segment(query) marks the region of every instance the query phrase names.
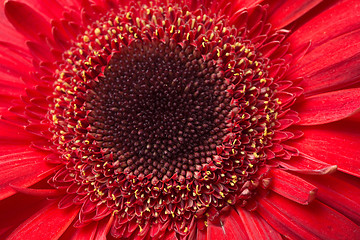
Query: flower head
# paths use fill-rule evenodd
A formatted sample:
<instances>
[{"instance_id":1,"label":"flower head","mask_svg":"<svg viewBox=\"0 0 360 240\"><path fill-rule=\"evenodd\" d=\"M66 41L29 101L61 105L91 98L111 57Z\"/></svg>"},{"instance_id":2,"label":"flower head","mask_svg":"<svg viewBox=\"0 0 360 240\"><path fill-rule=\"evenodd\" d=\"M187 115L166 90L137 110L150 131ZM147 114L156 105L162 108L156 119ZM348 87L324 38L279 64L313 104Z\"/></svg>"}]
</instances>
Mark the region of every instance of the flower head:
<instances>
[{"instance_id":1,"label":"flower head","mask_svg":"<svg viewBox=\"0 0 360 240\"><path fill-rule=\"evenodd\" d=\"M360 187L357 182L359 175L357 112L360 107L358 83L358 41L360 5L350 1L315 2L289 1L119 1L51 1L39 3L38 8L30 2L6 1L4 7L5 15L16 31L7 22L0 31L9 33L9 39L0 43L5 56L0 60L4 90L1 96L5 103L1 110L1 140L5 143L1 148L0 209L15 210L21 201L25 209L14 216L0 234L11 239L37 239L45 233L49 239L103 239L107 237L119 239L233 239L330 238L358 238L360 233L359 198ZM347 12L328 25L326 19L340 10ZM320 225L316 218L323 218Z\"/></svg>"}]
</instances>

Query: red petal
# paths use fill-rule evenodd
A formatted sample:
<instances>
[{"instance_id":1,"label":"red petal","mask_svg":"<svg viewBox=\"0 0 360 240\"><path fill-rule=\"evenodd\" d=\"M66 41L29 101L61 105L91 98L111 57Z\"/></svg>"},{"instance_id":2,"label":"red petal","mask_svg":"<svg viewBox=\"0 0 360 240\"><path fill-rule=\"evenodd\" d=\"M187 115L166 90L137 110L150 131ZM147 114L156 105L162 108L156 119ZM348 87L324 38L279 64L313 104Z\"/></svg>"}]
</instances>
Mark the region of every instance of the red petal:
<instances>
[{"instance_id":1,"label":"red petal","mask_svg":"<svg viewBox=\"0 0 360 240\"><path fill-rule=\"evenodd\" d=\"M277 50L280 45L280 42L276 41L271 42L267 43L259 48L258 51L262 53L265 58L269 57L273 52Z\"/></svg>"},{"instance_id":2,"label":"red petal","mask_svg":"<svg viewBox=\"0 0 360 240\"><path fill-rule=\"evenodd\" d=\"M113 216L112 214L110 218L106 218L100 221L98 226L95 239L98 240L106 240L106 236L108 233L111 227L114 220L114 214Z\"/></svg>"},{"instance_id":3,"label":"red petal","mask_svg":"<svg viewBox=\"0 0 360 240\"><path fill-rule=\"evenodd\" d=\"M26 143L23 145L7 145L3 142L0 141L0 156L3 155L11 154L15 152L20 152L27 151L29 150L27 145ZM0 136L1 138L1 134Z\"/></svg>"},{"instance_id":4,"label":"red petal","mask_svg":"<svg viewBox=\"0 0 360 240\"><path fill-rule=\"evenodd\" d=\"M195 239L200 240L207 240L207 234L206 229L203 230L197 229L197 234Z\"/></svg>"},{"instance_id":5,"label":"red petal","mask_svg":"<svg viewBox=\"0 0 360 240\"><path fill-rule=\"evenodd\" d=\"M5 4L5 12L6 16L11 24L21 33L26 37L30 39L36 40L40 40L39 35L49 36L51 32L50 24L38 13L26 4L14 1L6 1Z\"/></svg>"},{"instance_id":6,"label":"red petal","mask_svg":"<svg viewBox=\"0 0 360 240\"><path fill-rule=\"evenodd\" d=\"M247 27L248 29L252 29L254 27L260 23L258 22L265 21L266 19L267 13L266 9L262 6L260 5L256 5L248 10L249 14L248 20L247 23Z\"/></svg>"},{"instance_id":7,"label":"red petal","mask_svg":"<svg viewBox=\"0 0 360 240\"><path fill-rule=\"evenodd\" d=\"M298 124L301 125L314 125L323 124L340 120L348 117L360 109L360 88L353 89L349 89L326 93L313 96L307 98L302 102L297 105L294 109L298 112L301 120Z\"/></svg>"},{"instance_id":8,"label":"red petal","mask_svg":"<svg viewBox=\"0 0 360 240\"><path fill-rule=\"evenodd\" d=\"M0 201L0 239L5 239L4 234L7 236L18 226L34 214L43 208L46 204L43 198L35 197L21 194L17 194L10 197Z\"/></svg>"},{"instance_id":9,"label":"red petal","mask_svg":"<svg viewBox=\"0 0 360 240\"><path fill-rule=\"evenodd\" d=\"M51 174L56 169L50 167L44 160L44 154L39 153L32 150L27 149L23 149L22 151L0 156L0 199L3 199L17 192L8 184L12 184L19 187L27 187L43 179L47 176Z\"/></svg>"},{"instance_id":10,"label":"red petal","mask_svg":"<svg viewBox=\"0 0 360 240\"><path fill-rule=\"evenodd\" d=\"M307 95L331 90L335 90L343 88L357 82L360 76L360 30L357 30L333 39L316 48L312 51L308 53L290 70L288 78L295 78L304 77L304 81L302 82L302 86L304 89L304 94Z\"/></svg>"},{"instance_id":11,"label":"red petal","mask_svg":"<svg viewBox=\"0 0 360 240\"><path fill-rule=\"evenodd\" d=\"M4 10L4 1L1 1L0 7L1 9L0 19L1 25L0 23L1 40L6 42L10 42L15 45L18 46L24 45L23 44L26 39L26 38L14 29L14 28L7 20L5 16L5 14L3 14Z\"/></svg>"},{"instance_id":12,"label":"red petal","mask_svg":"<svg viewBox=\"0 0 360 240\"><path fill-rule=\"evenodd\" d=\"M310 202L314 200L317 189L315 186L296 176L286 172L279 169L272 169L271 172L272 177L271 188L273 191L291 200L301 204L306 205L310 203Z\"/></svg>"},{"instance_id":13,"label":"red petal","mask_svg":"<svg viewBox=\"0 0 360 240\"><path fill-rule=\"evenodd\" d=\"M276 28L280 29L289 24L300 17L306 13L311 9L324 0L293 0L291 1L278 1L278 3L272 4L272 8L269 13L270 17L270 21L273 25Z\"/></svg>"},{"instance_id":14,"label":"red petal","mask_svg":"<svg viewBox=\"0 0 360 240\"><path fill-rule=\"evenodd\" d=\"M99 240L95 238L98 222L93 222L86 226L78 228L71 227L66 233L61 236L60 240Z\"/></svg>"},{"instance_id":15,"label":"red petal","mask_svg":"<svg viewBox=\"0 0 360 240\"><path fill-rule=\"evenodd\" d=\"M62 193L55 189L42 189L26 188L15 186L11 184L10 185L11 187L18 192L21 193L28 195L45 197L56 196L61 195Z\"/></svg>"},{"instance_id":16,"label":"red petal","mask_svg":"<svg viewBox=\"0 0 360 240\"><path fill-rule=\"evenodd\" d=\"M46 15L49 19L50 20L56 18L61 18L63 17L62 12L63 14L64 7L67 7L71 5L65 0L66 1L58 0L60 1L54 0L31 0L26 2L28 3L28 4L39 10L42 14Z\"/></svg>"},{"instance_id":17,"label":"red petal","mask_svg":"<svg viewBox=\"0 0 360 240\"><path fill-rule=\"evenodd\" d=\"M2 119L5 114L8 114L7 110L11 105L11 104L14 100L18 100L18 96L23 95L24 93L24 88L23 84L15 85L11 83L8 82L6 78L14 78L11 76L7 76L1 73L0 73L2 76L2 80L0 84L0 115Z\"/></svg>"},{"instance_id":18,"label":"red petal","mask_svg":"<svg viewBox=\"0 0 360 240\"><path fill-rule=\"evenodd\" d=\"M296 157L292 158L291 161L283 162L278 161L277 163L283 168L287 171L297 172L297 173L313 175L323 175L330 174L336 171L338 166L334 165L330 165L313 158L312 157L303 155L304 156Z\"/></svg>"},{"instance_id":19,"label":"red petal","mask_svg":"<svg viewBox=\"0 0 360 240\"><path fill-rule=\"evenodd\" d=\"M29 49L33 55L33 56L38 58L41 60L45 61L49 61L54 60L54 56L53 56L48 48L43 46L44 45L39 44L35 42L29 41L26 42L26 43Z\"/></svg>"},{"instance_id":20,"label":"red petal","mask_svg":"<svg viewBox=\"0 0 360 240\"><path fill-rule=\"evenodd\" d=\"M236 11L240 10L240 11L244 9L245 8L249 9L250 13L255 6L259 3L263 1L264 0L237 0L219 1L215 2L211 1L206 1L190 0L193 4L192 3L193 8L195 11L199 9L200 8L208 9L210 13L218 12L225 15L232 16L234 15ZM184 1L180 1L180 3L185 4Z\"/></svg>"},{"instance_id":21,"label":"red petal","mask_svg":"<svg viewBox=\"0 0 360 240\"><path fill-rule=\"evenodd\" d=\"M356 182L352 182L350 176L345 174L338 174L324 176L320 177L310 176L304 176L306 180L316 185L318 188L317 198L324 203L330 206L346 216L352 220L360 226L360 187L358 179L356 178Z\"/></svg>"},{"instance_id":22,"label":"red petal","mask_svg":"<svg viewBox=\"0 0 360 240\"><path fill-rule=\"evenodd\" d=\"M76 194L68 194L64 195L58 203L58 208L60 209L64 209L68 208L73 205L74 205L74 199L76 196Z\"/></svg>"},{"instance_id":23,"label":"red petal","mask_svg":"<svg viewBox=\"0 0 360 240\"><path fill-rule=\"evenodd\" d=\"M360 112L358 112L354 114L347 119L347 120L359 123L360 121Z\"/></svg>"},{"instance_id":24,"label":"red petal","mask_svg":"<svg viewBox=\"0 0 360 240\"><path fill-rule=\"evenodd\" d=\"M263 1L264 0L238 0L237 2L236 0L237 8L237 9L244 8L248 8L253 7L259 3Z\"/></svg>"},{"instance_id":25,"label":"red petal","mask_svg":"<svg viewBox=\"0 0 360 240\"><path fill-rule=\"evenodd\" d=\"M36 240L40 239L45 240L50 240L59 238L65 231L77 215L79 208L71 208L63 210L58 208L56 203L51 203L40 211L34 215L22 224L11 234L7 240L21 240L25 239L32 240Z\"/></svg>"},{"instance_id":26,"label":"red petal","mask_svg":"<svg viewBox=\"0 0 360 240\"><path fill-rule=\"evenodd\" d=\"M310 19L305 23L297 29L289 36L288 40L291 44L290 47L294 50L301 48L305 48L311 41L310 51L316 48L320 45L329 41L330 40L347 33L355 30L360 27L360 6L359 2L355 2L352 0L342 0L344 1L339 1L330 8L316 15L312 14ZM329 18L331 18L331 24L329 24ZM327 8L330 4L326 4Z\"/></svg>"},{"instance_id":27,"label":"red petal","mask_svg":"<svg viewBox=\"0 0 360 240\"><path fill-rule=\"evenodd\" d=\"M28 75L30 70L31 71L33 67L31 63L31 56L28 49L22 47L11 43L0 41L0 50L2 53L0 64L0 70L2 73L2 80L7 80L8 84L7 82L1 84L11 85L12 82L16 86L24 84L19 77ZM15 76L15 78L9 78L4 76L8 76L6 75Z\"/></svg>"},{"instance_id":28,"label":"red petal","mask_svg":"<svg viewBox=\"0 0 360 240\"><path fill-rule=\"evenodd\" d=\"M2 119L0 119L0 146L5 145L19 145L17 146L25 145L23 146L29 145L29 143L33 140L37 138L33 135L24 130L24 129L25 128L12 125L11 124L10 126L12 118L8 123L6 122ZM12 143L14 144L9 144Z\"/></svg>"},{"instance_id":29,"label":"red petal","mask_svg":"<svg viewBox=\"0 0 360 240\"><path fill-rule=\"evenodd\" d=\"M358 131L358 124L351 125L348 123L341 121L336 123L316 128L303 128L304 136L296 141L289 142L288 144L295 147L301 152L311 156L314 158L331 165L337 165L339 170L355 176L360 177L360 134Z\"/></svg>"},{"instance_id":30,"label":"red petal","mask_svg":"<svg viewBox=\"0 0 360 240\"><path fill-rule=\"evenodd\" d=\"M276 231L262 218L256 213L254 212L250 212L241 207L237 208L240 217L241 217L244 226L246 230L247 235L249 239L273 240L282 240L282 238L280 234Z\"/></svg>"},{"instance_id":31,"label":"red petal","mask_svg":"<svg viewBox=\"0 0 360 240\"><path fill-rule=\"evenodd\" d=\"M207 239L219 239L217 240L225 239L223 240L232 239L245 239L247 238L244 230L244 226L242 226L242 221L239 215L235 210L234 208L231 208L230 212L225 215L221 215L220 218L220 226L215 225L211 223L209 225L207 229Z\"/></svg>"},{"instance_id":32,"label":"red petal","mask_svg":"<svg viewBox=\"0 0 360 240\"><path fill-rule=\"evenodd\" d=\"M263 218L275 228L279 232L288 238L293 239L360 239L360 227L346 217L327 206L316 200L307 206L300 205L276 194L272 194L264 198L259 199L259 205L257 210Z\"/></svg>"}]
</instances>

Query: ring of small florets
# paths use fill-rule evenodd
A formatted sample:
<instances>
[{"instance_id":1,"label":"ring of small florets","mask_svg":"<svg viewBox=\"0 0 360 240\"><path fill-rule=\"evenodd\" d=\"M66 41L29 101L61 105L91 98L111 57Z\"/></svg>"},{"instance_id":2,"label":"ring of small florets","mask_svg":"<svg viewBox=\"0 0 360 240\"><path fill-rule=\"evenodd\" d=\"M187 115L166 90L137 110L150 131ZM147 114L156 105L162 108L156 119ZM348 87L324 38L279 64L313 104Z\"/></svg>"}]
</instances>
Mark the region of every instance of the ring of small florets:
<instances>
[{"instance_id":1,"label":"ring of small florets","mask_svg":"<svg viewBox=\"0 0 360 240\"><path fill-rule=\"evenodd\" d=\"M92 204L98 209L89 216L82 212L81 224L104 217L111 212L118 214L120 225L135 218L141 229L151 220L165 222L169 221L186 222L177 232L185 234L194 217L201 218L215 218L221 209L228 205L238 203L244 207L256 192L261 178L259 170L264 164L266 157L264 150L271 142L272 131L277 114L278 103L274 98L275 87L267 70L269 60L261 57L245 34L234 27L228 26L226 18L217 16L208 16L199 11L192 13L186 7L173 6L164 8L160 7L131 9L109 14L91 26L63 56L64 60L56 75L58 80L54 84L54 105L48 115L52 122L53 142L61 153L64 165L51 180L51 184L58 188L64 188L76 204ZM148 56L145 60L152 59L150 53L160 54L162 59L172 66L177 60L186 67L175 70L178 75L180 69L191 72L201 72L193 82L178 83L168 72L170 90L180 86L182 92L197 93L196 85L203 87L205 95L211 93L217 97L209 109L216 113L212 119L215 123L206 134L206 139L193 141L200 146L194 146L192 154L180 155L188 169L179 168L169 160L174 169L157 174L161 169L162 162L155 157L149 157L150 163L157 160L159 164L146 171L141 166L148 159L132 158L135 153L113 144L114 136L104 127L105 121L101 106L96 106L97 102L105 101L105 93L110 91L115 79L125 70L116 63L126 60L131 62L138 61L143 56ZM176 143L182 145L181 135L174 135ZM118 112L118 105L110 105L109 109ZM142 49L147 49L142 56L135 55ZM121 133L121 128L111 132ZM209 144L210 148L198 150ZM131 86L139 87L142 82Z\"/></svg>"}]
</instances>

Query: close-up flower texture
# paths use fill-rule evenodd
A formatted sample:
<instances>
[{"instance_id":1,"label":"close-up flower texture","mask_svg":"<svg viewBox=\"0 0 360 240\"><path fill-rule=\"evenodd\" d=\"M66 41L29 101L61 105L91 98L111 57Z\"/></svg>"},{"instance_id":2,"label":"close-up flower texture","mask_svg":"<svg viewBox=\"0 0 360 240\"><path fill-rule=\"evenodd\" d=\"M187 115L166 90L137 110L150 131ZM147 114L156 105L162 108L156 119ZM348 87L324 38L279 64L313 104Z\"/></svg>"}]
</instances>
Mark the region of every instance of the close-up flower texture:
<instances>
[{"instance_id":1,"label":"close-up flower texture","mask_svg":"<svg viewBox=\"0 0 360 240\"><path fill-rule=\"evenodd\" d=\"M360 239L360 1L355 0L43 0L1 0L0 34L0 239L16 240L65 240L162 239L166 240L299 239Z\"/></svg>"}]
</instances>

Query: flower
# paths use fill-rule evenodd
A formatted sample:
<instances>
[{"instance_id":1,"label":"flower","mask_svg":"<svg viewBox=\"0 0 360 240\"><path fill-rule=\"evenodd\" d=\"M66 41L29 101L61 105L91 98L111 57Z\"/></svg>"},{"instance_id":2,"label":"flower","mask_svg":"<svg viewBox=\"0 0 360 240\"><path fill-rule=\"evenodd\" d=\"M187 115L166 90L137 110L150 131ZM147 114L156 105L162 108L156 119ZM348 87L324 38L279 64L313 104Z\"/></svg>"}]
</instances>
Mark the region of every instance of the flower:
<instances>
[{"instance_id":1,"label":"flower","mask_svg":"<svg viewBox=\"0 0 360 240\"><path fill-rule=\"evenodd\" d=\"M360 239L360 203L359 112L360 107L359 70L360 4L353 0L311 1L179 0L129 1L116 0L72 1L68 0L16 1L4 2L1 28L0 133L0 237L10 239L281 239Z\"/></svg>"}]
</instances>

